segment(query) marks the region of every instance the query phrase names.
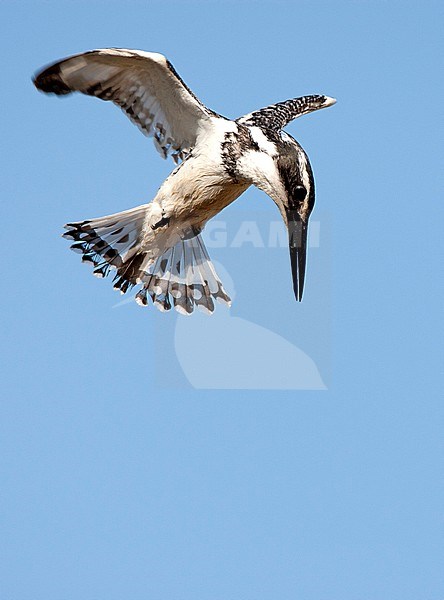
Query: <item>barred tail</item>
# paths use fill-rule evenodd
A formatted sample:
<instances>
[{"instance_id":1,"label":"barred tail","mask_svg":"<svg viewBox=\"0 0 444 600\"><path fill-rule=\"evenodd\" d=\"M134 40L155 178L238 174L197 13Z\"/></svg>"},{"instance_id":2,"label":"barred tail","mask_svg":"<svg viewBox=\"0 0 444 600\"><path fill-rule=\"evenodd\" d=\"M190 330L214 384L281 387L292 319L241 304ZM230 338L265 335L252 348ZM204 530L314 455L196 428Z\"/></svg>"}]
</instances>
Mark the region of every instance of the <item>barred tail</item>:
<instances>
[{"instance_id":1,"label":"barred tail","mask_svg":"<svg viewBox=\"0 0 444 600\"><path fill-rule=\"evenodd\" d=\"M142 305L147 305L147 296L150 295L155 306L162 311L167 311L171 309L171 299L176 310L182 314L188 315L192 313L195 307L210 315L214 310L214 299L229 306L231 305L231 300L224 289L222 284L207 253L203 240L200 235L189 239L180 240L175 246L170 248L155 260L141 279L143 286L136 295L136 301Z\"/></svg>"},{"instance_id":2,"label":"barred tail","mask_svg":"<svg viewBox=\"0 0 444 600\"><path fill-rule=\"evenodd\" d=\"M142 286L135 298L140 305L148 305L148 296L160 311L168 311L173 306L179 313L190 315L196 307L209 314L214 311L214 299L230 306L231 301L219 279L200 235L187 239L180 239L174 246L162 251L142 245L142 231L147 211L147 204L133 209L101 218L72 223L65 225L67 232L62 236L75 241L70 248L82 254L82 261L94 265L93 273L99 277L106 277L112 269L116 271L114 278L114 288L124 293L138 283Z\"/></svg>"}]
</instances>

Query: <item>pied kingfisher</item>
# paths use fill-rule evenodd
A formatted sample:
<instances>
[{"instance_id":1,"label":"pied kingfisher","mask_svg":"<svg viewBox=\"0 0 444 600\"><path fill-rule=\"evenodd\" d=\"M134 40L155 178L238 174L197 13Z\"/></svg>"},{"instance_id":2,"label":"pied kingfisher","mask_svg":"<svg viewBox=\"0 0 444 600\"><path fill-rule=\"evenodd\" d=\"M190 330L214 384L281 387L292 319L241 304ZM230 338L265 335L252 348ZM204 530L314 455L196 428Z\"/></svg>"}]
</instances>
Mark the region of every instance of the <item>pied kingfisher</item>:
<instances>
[{"instance_id":1,"label":"pied kingfisher","mask_svg":"<svg viewBox=\"0 0 444 600\"><path fill-rule=\"evenodd\" d=\"M267 193L277 205L288 230L294 292L297 300L301 302L304 286L308 221L315 199L313 173L306 153L296 140L282 130L292 120L302 115L335 104L335 99L322 95L303 96L263 108L235 120L227 119L204 106L182 80L168 60L162 54L133 50L109 48L96 50L72 56L49 66L35 76L34 85L43 92L64 95L76 91L110 101L119 106L145 135L153 136L156 148L165 159L169 154L178 165L166 179L151 202L116 214L67 224L64 237L74 241L70 248L82 254L82 261L93 264L95 276L105 277L111 269L115 270L114 287L123 293L136 284L142 285L135 297L139 304L146 305L148 294L156 307L163 311L171 309L171 302L181 314L191 314L195 306L208 313L214 312L214 299L230 305L230 299L216 273L200 235L205 223L241 195L252 184Z\"/></svg>"}]
</instances>

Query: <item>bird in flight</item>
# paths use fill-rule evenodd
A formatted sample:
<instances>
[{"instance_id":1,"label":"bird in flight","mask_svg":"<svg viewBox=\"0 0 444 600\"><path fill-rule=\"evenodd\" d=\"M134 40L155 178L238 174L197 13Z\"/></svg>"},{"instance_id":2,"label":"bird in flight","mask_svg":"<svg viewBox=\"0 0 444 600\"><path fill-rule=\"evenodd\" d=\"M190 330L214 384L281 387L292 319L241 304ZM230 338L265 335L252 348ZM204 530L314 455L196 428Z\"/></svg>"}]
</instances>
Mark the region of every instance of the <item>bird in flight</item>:
<instances>
[{"instance_id":1,"label":"bird in flight","mask_svg":"<svg viewBox=\"0 0 444 600\"><path fill-rule=\"evenodd\" d=\"M234 120L227 119L203 105L180 77L166 57L158 53L124 49L107 48L74 55L49 66L35 76L34 83L41 92L65 95L76 91L117 104L145 135L153 137L156 148L164 159L171 156L177 165L161 186L152 202L115 214L66 224L64 237L74 242L70 247L82 255L82 261L93 265L95 276L104 277L114 270L114 287L124 293L135 285L141 285L135 300L142 305L147 305L149 296L157 308L163 311L170 310L172 305L182 314L191 314L196 307L208 313L214 312L214 299L230 305L231 301L217 274L205 247L201 234L206 222L235 200L252 184L263 190L277 205L288 231L290 257L295 297L301 302L304 288L307 245L308 222L315 200L314 178L308 157L297 141L282 129L298 116L333 105L336 100L324 95L308 95L271 105Z\"/></svg>"}]
</instances>

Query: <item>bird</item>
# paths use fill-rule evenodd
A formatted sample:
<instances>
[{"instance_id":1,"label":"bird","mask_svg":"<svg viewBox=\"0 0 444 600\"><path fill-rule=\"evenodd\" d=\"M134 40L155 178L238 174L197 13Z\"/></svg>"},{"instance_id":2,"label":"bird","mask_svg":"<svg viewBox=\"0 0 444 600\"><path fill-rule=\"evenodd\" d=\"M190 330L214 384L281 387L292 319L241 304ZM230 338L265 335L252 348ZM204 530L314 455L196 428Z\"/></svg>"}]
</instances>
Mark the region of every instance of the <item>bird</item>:
<instances>
[{"instance_id":1,"label":"bird","mask_svg":"<svg viewBox=\"0 0 444 600\"><path fill-rule=\"evenodd\" d=\"M66 224L63 237L73 242L70 249L82 255L82 261L93 266L93 274L102 278L114 272L113 287L123 294L136 285L140 287L134 297L138 304L145 306L151 301L160 311L169 311L173 306L180 314L189 315L197 308L208 314L214 313L215 301L231 306L231 301L210 259L201 234L207 222L236 199L252 185L265 192L277 206L287 229L294 294L297 301L302 301L305 280L308 222L316 199L313 172L307 155L302 146L283 128L295 118L335 104L336 100L326 95L306 95L270 105L233 120L225 117L206 107L189 88L166 57L160 53L118 48L104 48L73 55L44 68L34 76L33 83L39 91L61 97L77 91L117 105L146 136L152 137L156 148L163 158L171 157L176 165L150 202L118 213Z\"/></svg>"}]
</instances>

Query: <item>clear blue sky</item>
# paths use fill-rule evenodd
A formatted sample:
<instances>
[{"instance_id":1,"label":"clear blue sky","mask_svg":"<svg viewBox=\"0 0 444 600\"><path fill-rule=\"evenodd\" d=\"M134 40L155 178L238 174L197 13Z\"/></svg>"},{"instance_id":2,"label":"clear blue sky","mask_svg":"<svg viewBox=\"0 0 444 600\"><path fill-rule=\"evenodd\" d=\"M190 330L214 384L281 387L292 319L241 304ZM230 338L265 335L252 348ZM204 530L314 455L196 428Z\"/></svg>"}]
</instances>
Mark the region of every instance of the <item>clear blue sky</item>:
<instances>
[{"instance_id":1,"label":"clear blue sky","mask_svg":"<svg viewBox=\"0 0 444 600\"><path fill-rule=\"evenodd\" d=\"M442 319L442 97L442 8L438 2L4 2L0 4L2 67L2 337L1 467L0 598L6 600L438 600L444 597L442 537ZM64 222L122 210L150 200L171 167L115 107L80 96L59 100L35 92L30 76L44 64L76 52L107 46L137 48L165 53L188 84L207 105L231 118L267 104L307 93L325 93L339 99L335 107L300 119L287 128L309 152L318 185L314 219L320 223L320 246L311 248L304 303L294 302L286 250L250 247L210 249L213 257L229 273L236 296L231 314L221 307L213 321L190 320L120 302L109 282L95 280L59 236ZM298 356L310 357L328 390L194 389L213 386L199 371L226 382L244 375L260 381L269 357L271 382L301 369ZM223 215L231 226L251 216L262 228L279 215L264 195L252 189Z\"/></svg>"}]
</instances>

